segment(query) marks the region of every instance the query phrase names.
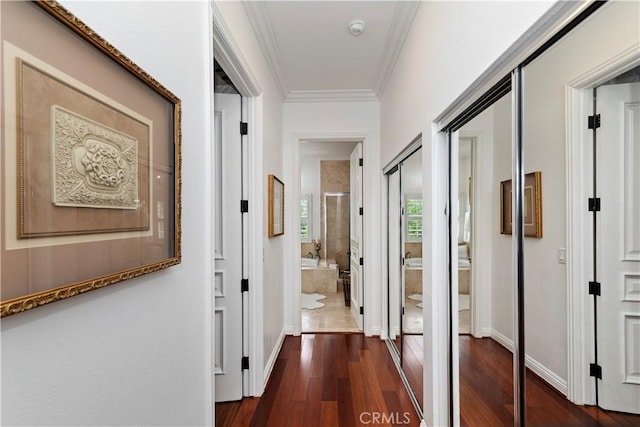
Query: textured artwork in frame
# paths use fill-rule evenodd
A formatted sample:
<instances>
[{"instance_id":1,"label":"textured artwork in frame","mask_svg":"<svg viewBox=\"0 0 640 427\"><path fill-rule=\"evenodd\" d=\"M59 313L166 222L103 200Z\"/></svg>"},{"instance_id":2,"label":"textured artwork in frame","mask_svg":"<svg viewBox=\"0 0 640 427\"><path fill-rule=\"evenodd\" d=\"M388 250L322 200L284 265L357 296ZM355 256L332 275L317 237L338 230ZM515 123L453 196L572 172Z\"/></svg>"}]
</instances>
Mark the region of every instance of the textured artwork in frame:
<instances>
[{"instance_id":1,"label":"textured artwork in frame","mask_svg":"<svg viewBox=\"0 0 640 427\"><path fill-rule=\"evenodd\" d=\"M268 237L276 237L284 234L284 183L273 175L268 175Z\"/></svg>"},{"instance_id":2,"label":"textured artwork in frame","mask_svg":"<svg viewBox=\"0 0 640 427\"><path fill-rule=\"evenodd\" d=\"M525 175L524 186L524 233L525 237L531 237L542 238L542 191L541 172L537 171ZM512 218L512 180L501 181L500 188L500 230L501 234L512 234L513 227Z\"/></svg>"},{"instance_id":3,"label":"textured artwork in frame","mask_svg":"<svg viewBox=\"0 0 640 427\"><path fill-rule=\"evenodd\" d=\"M180 175L181 103L177 97L55 1L36 2L0 2L2 57L2 171L2 237L0 315L4 317L181 263Z\"/></svg>"}]
</instances>

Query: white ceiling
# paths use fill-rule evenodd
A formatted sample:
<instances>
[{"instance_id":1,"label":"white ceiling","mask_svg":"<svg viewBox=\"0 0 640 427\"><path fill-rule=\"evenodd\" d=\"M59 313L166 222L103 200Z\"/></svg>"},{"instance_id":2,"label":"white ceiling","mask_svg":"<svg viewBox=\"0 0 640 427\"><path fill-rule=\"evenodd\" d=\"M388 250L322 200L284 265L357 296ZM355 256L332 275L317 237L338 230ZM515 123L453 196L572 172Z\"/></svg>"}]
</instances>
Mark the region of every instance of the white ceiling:
<instances>
[{"instance_id":1,"label":"white ceiling","mask_svg":"<svg viewBox=\"0 0 640 427\"><path fill-rule=\"evenodd\" d=\"M376 99L382 92L413 21L419 2L409 1L249 1L243 3L260 44L284 98L289 101L304 100L352 99ZM365 20L365 30L359 37L352 36L348 28L349 23L356 18Z\"/></svg>"}]
</instances>

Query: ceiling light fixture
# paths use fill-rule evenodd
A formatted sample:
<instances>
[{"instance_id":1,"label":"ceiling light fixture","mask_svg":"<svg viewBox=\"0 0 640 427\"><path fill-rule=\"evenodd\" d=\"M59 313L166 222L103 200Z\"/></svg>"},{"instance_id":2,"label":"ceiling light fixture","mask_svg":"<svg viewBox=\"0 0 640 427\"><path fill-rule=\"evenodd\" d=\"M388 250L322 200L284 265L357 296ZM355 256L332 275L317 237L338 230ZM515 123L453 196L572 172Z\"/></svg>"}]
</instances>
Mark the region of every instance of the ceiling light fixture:
<instances>
[{"instance_id":1,"label":"ceiling light fixture","mask_svg":"<svg viewBox=\"0 0 640 427\"><path fill-rule=\"evenodd\" d=\"M364 30L365 24L364 20L360 19L353 19L349 24L349 30L353 36L359 36Z\"/></svg>"}]
</instances>

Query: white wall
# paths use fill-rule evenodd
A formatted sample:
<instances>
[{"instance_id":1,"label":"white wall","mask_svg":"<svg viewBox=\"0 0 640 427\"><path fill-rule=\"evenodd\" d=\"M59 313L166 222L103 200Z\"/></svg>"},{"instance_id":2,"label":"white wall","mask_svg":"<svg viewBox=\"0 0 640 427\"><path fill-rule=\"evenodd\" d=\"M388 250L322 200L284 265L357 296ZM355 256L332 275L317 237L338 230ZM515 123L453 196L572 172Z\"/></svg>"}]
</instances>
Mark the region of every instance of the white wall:
<instances>
[{"instance_id":1,"label":"white wall","mask_svg":"<svg viewBox=\"0 0 640 427\"><path fill-rule=\"evenodd\" d=\"M183 100L183 168L182 207L183 215L182 264L168 269L3 319L1 389L2 425L186 425L212 425L211 256L210 234L210 142L211 45L209 8L206 2L168 3L104 2L65 2L69 9Z\"/></svg>"},{"instance_id":2,"label":"white wall","mask_svg":"<svg viewBox=\"0 0 640 427\"><path fill-rule=\"evenodd\" d=\"M423 167L425 174L424 200L431 200L440 183L432 181L433 171L437 170L440 159L439 148L434 146L432 140L432 121L551 6L552 2L435 2L422 3L390 79L381 100L381 163L385 164L392 160L419 132L423 134ZM424 386L424 410L427 424L446 423L446 399L439 398L446 395L446 378L441 375L442 354L436 351L440 346L433 334L425 333ZM427 210L425 217L425 240L439 232L436 214ZM439 282L441 278L424 274L425 286ZM425 328L433 324L428 304L425 309ZM437 273L427 262L426 269ZM445 207L434 206L436 213ZM424 294L430 295L430 289L425 288Z\"/></svg>"},{"instance_id":3,"label":"white wall","mask_svg":"<svg viewBox=\"0 0 640 427\"><path fill-rule=\"evenodd\" d=\"M262 134L257 136L263 152L263 175L273 174L285 182L285 194L289 192L290 180L284 179L282 138L283 107L279 92L241 2L220 1L216 4L237 45L253 74L258 81L263 91L261 98L263 115L262 126ZM263 361L258 361L257 365L267 367L274 360L283 336L284 292L283 252L284 237L267 238L267 229L268 196L266 178L263 183L264 192L263 205L255 208L264 213L262 221L264 226L263 252L264 256L262 293L263 333ZM287 204L285 218L290 215L289 204ZM285 227L285 236L291 233L291 228Z\"/></svg>"},{"instance_id":4,"label":"white wall","mask_svg":"<svg viewBox=\"0 0 640 427\"><path fill-rule=\"evenodd\" d=\"M511 179L512 169L512 156L511 145L512 133L511 114L512 104L510 94L495 104L493 110L493 130L494 134L493 147L493 181L492 186L494 190L492 200L492 243L491 247L492 255L492 266L491 295L492 299L491 322L492 333L495 337L496 332L509 340L513 340L513 297L512 242L511 235L500 235L500 182Z\"/></svg>"},{"instance_id":5,"label":"white wall","mask_svg":"<svg viewBox=\"0 0 640 427\"><path fill-rule=\"evenodd\" d=\"M381 205L380 200L381 194L380 189L381 167L380 163L379 102L319 102L317 103L285 103L284 108L284 146L285 178L287 182L294 184L286 192L285 206L299 206L300 178L296 169L296 157L300 155L299 139L308 140L314 139L333 140L366 139L363 145L364 155L364 189L365 289L365 307L369 310L365 314L365 334L379 334L381 309L380 296L380 247L379 238ZM294 281L300 282L300 272L294 259L299 259L299 233L285 233L285 324L288 331L295 332L295 317L301 314L292 312ZM293 215L286 215L292 211L288 210L285 214L286 227L291 230L297 229L298 219Z\"/></svg>"}]
</instances>

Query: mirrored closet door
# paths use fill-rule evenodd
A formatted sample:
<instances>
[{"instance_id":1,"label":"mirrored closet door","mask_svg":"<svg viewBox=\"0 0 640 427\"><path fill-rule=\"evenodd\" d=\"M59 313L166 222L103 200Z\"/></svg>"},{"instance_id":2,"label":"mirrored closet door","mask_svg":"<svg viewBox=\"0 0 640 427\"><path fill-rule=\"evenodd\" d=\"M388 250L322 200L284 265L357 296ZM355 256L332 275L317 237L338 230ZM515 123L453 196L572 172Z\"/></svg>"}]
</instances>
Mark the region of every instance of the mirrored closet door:
<instances>
[{"instance_id":1,"label":"mirrored closet door","mask_svg":"<svg viewBox=\"0 0 640 427\"><path fill-rule=\"evenodd\" d=\"M422 261L423 253L422 246L423 216L421 150L415 143L400 160L387 171L388 199L387 213L388 225L388 328L391 348L414 395L414 403L421 407L423 399L423 358Z\"/></svg>"}]
</instances>

